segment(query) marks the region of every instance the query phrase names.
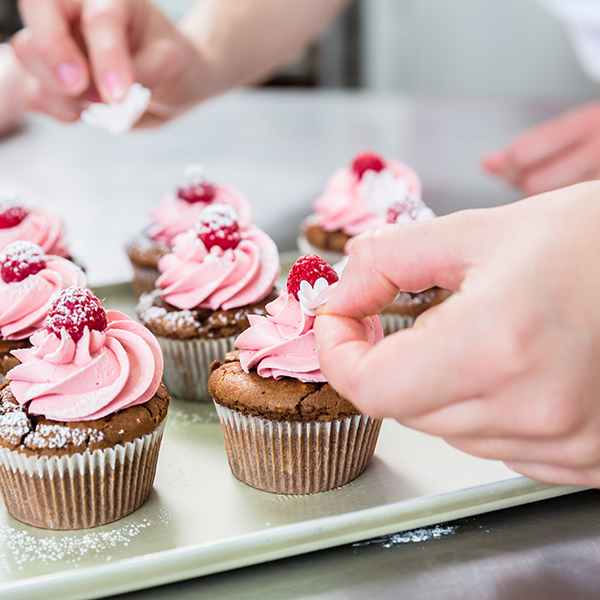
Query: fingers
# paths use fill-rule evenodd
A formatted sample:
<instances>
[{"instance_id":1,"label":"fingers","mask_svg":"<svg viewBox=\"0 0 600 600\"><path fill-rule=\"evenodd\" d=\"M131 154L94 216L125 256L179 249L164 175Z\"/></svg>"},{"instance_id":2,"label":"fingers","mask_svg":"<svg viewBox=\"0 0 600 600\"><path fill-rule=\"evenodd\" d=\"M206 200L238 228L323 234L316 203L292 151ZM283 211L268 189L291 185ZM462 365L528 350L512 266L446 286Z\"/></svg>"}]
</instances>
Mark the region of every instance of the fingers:
<instances>
[{"instance_id":1,"label":"fingers","mask_svg":"<svg viewBox=\"0 0 600 600\"><path fill-rule=\"evenodd\" d=\"M536 463L518 462L505 462L507 467L520 474L535 480L555 485L563 485L587 488L593 487L596 488L600 487L600 468L598 465L592 468L576 469L543 463Z\"/></svg>"},{"instance_id":2,"label":"fingers","mask_svg":"<svg viewBox=\"0 0 600 600\"><path fill-rule=\"evenodd\" d=\"M84 4L81 19L81 28L93 74L96 87L104 100L108 102L122 100L130 86L135 81L131 56L128 29L132 14L132 2L124 2L120 0L96 0Z\"/></svg>"},{"instance_id":3,"label":"fingers","mask_svg":"<svg viewBox=\"0 0 600 600\"><path fill-rule=\"evenodd\" d=\"M70 13L69 3L58 0L22 0L18 6L26 29L17 34L12 43L18 57L29 70L54 94L64 94L73 97L83 93L89 85L89 73L84 55L73 38L69 25Z\"/></svg>"},{"instance_id":4,"label":"fingers","mask_svg":"<svg viewBox=\"0 0 600 600\"><path fill-rule=\"evenodd\" d=\"M389 225L372 230L358 237L352 246L347 265L336 290L322 312L360 319L377 313L394 299L399 289L406 291L420 291L437 285L450 290L458 289L467 269L478 260L486 248L485 229L486 219L481 211L465 211L430 221L411 224Z\"/></svg>"},{"instance_id":5,"label":"fingers","mask_svg":"<svg viewBox=\"0 0 600 600\"><path fill-rule=\"evenodd\" d=\"M27 105L29 109L45 113L63 122L74 122L78 120L80 116L82 108L81 103L78 99L72 98L68 98L62 95L56 95L52 94L45 89L37 79L29 78L25 91L25 97Z\"/></svg>"},{"instance_id":6,"label":"fingers","mask_svg":"<svg viewBox=\"0 0 600 600\"><path fill-rule=\"evenodd\" d=\"M473 311L467 306L463 307L453 296L421 328L398 331L374 346L369 345L359 323L352 319L333 315L319 315L314 322L321 369L333 388L362 411L375 417L393 417L402 421L463 399L480 396L482 380L477 373L466 373L466 367L472 372L470 355L475 347L470 343L468 334L462 335L457 331L456 324L461 322L460 313Z\"/></svg>"},{"instance_id":7,"label":"fingers","mask_svg":"<svg viewBox=\"0 0 600 600\"><path fill-rule=\"evenodd\" d=\"M537 194L594 178L600 174L600 104L594 103L576 109L526 132L517 137L507 148L484 156L482 160L483 167L491 173L502 176L509 182L522 188L526 194Z\"/></svg>"}]
</instances>

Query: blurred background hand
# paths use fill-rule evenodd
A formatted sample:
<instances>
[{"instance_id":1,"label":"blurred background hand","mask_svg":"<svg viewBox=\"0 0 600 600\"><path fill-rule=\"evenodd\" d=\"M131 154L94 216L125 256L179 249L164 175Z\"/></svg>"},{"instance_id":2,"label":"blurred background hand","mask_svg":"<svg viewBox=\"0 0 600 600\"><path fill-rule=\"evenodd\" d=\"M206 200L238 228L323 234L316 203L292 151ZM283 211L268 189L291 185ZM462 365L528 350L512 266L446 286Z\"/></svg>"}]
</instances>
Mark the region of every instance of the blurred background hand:
<instances>
[{"instance_id":1,"label":"blurred background hand","mask_svg":"<svg viewBox=\"0 0 600 600\"><path fill-rule=\"evenodd\" d=\"M487 171L503 178L508 182L518 187L527 195L537 194L585 181L600 179L600 102L594 102L577 108L539 126L524 132L514 139L506 148L484 156L482 163Z\"/></svg>"}]
</instances>

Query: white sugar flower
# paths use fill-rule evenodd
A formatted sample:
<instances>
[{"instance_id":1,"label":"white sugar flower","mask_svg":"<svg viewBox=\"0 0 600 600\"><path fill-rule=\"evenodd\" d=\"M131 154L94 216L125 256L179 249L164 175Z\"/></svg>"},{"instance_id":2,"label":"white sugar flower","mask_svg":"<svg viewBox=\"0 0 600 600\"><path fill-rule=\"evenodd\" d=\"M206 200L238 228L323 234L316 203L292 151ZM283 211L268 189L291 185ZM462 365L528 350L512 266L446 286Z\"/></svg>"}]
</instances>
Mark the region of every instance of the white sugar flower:
<instances>
[{"instance_id":1,"label":"white sugar flower","mask_svg":"<svg viewBox=\"0 0 600 600\"><path fill-rule=\"evenodd\" d=\"M145 88L140 83L134 83L130 87L122 101L108 104L102 103L94 103L81 113L81 118L86 124L113 134L120 134L130 130L140 119L147 109L150 102L151 93L149 89Z\"/></svg>"},{"instance_id":2,"label":"white sugar flower","mask_svg":"<svg viewBox=\"0 0 600 600\"><path fill-rule=\"evenodd\" d=\"M409 190L409 183L407 179L403 177L399 177L391 170L386 168L378 172L371 170L366 170L359 185L359 192L365 198L369 211L374 214L384 214L393 199L405 195Z\"/></svg>"},{"instance_id":3,"label":"white sugar flower","mask_svg":"<svg viewBox=\"0 0 600 600\"><path fill-rule=\"evenodd\" d=\"M306 315L315 316L315 310L327 302L336 286L337 282L331 285L325 278L318 278L315 282L313 287L309 282L304 280L300 282L300 288L298 292L298 299L300 303L301 309Z\"/></svg>"}]
</instances>

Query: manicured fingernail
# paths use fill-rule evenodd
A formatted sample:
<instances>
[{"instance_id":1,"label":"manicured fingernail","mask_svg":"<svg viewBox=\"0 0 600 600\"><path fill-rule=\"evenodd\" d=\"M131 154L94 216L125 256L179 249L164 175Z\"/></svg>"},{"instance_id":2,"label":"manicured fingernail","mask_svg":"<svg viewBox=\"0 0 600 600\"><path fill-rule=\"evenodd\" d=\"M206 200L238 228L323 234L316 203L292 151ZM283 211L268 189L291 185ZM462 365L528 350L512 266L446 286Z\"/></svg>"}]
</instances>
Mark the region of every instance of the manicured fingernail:
<instances>
[{"instance_id":1,"label":"manicured fingernail","mask_svg":"<svg viewBox=\"0 0 600 600\"><path fill-rule=\"evenodd\" d=\"M75 64L67 62L64 62L59 64L56 70L57 76L60 82L68 89L74 89L80 84L83 78L83 74L80 68Z\"/></svg>"},{"instance_id":2,"label":"manicured fingernail","mask_svg":"<svg viewBox=\"0 0 600 600\"><path fill-rule=\"evenodd\" d=\"M125 87L124 83L123 78L119 72L115 71L109 71L104 77L104 84L114 100L118 101L122 100L125 95Z\"/></svg>"}]
</instances>

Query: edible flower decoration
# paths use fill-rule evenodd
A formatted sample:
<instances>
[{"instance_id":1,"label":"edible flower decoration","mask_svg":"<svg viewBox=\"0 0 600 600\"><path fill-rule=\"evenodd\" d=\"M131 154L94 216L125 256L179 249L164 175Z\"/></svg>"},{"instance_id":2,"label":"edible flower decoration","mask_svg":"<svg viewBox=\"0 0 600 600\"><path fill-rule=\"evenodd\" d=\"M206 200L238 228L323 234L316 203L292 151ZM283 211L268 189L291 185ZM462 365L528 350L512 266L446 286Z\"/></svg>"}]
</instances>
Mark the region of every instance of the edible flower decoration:
<instances>
[{"instance_id":1,"label":"edible flower decoration","mask_svg":"<svg viewBox=\"0 0 600 600\"><path fill-rule=\"evenodd\" d=\"M260 376L278 379L288 376L304 382L325 382L326 380L320 369L313 326L316 309L327 302L338 280L338 276L332 267L316 255L309 255L299 258L290 271L287 281L287 289L283 291L277 299L266 306L267 316L249 315L250 328L246 329L235 341L235 345L242 350L240 354L240 363L246 372L255 367ZM383 329L377 316L364 318L361 322L369 342L373 344L383 339Z\"/></svg>"},{"instance_id":2,"label":"edible flower decoration","mask_svg":"<svg viewBox=\"0 0 600 600\"><path fill-rule=\"evenodd\" d=\"M97 419L134 405L146 402L154 395L160 384L163 367L163 357L157 340L146 328L121 312L104 310L100 302L89 290L78 287L70 287L63 291L51 305L44 328L30 338L33 347L12 352L23 363L12 369L7 375L14 397L33 414L38 414L57 421L83 421Z\"/></svg>"}]
</instances>

